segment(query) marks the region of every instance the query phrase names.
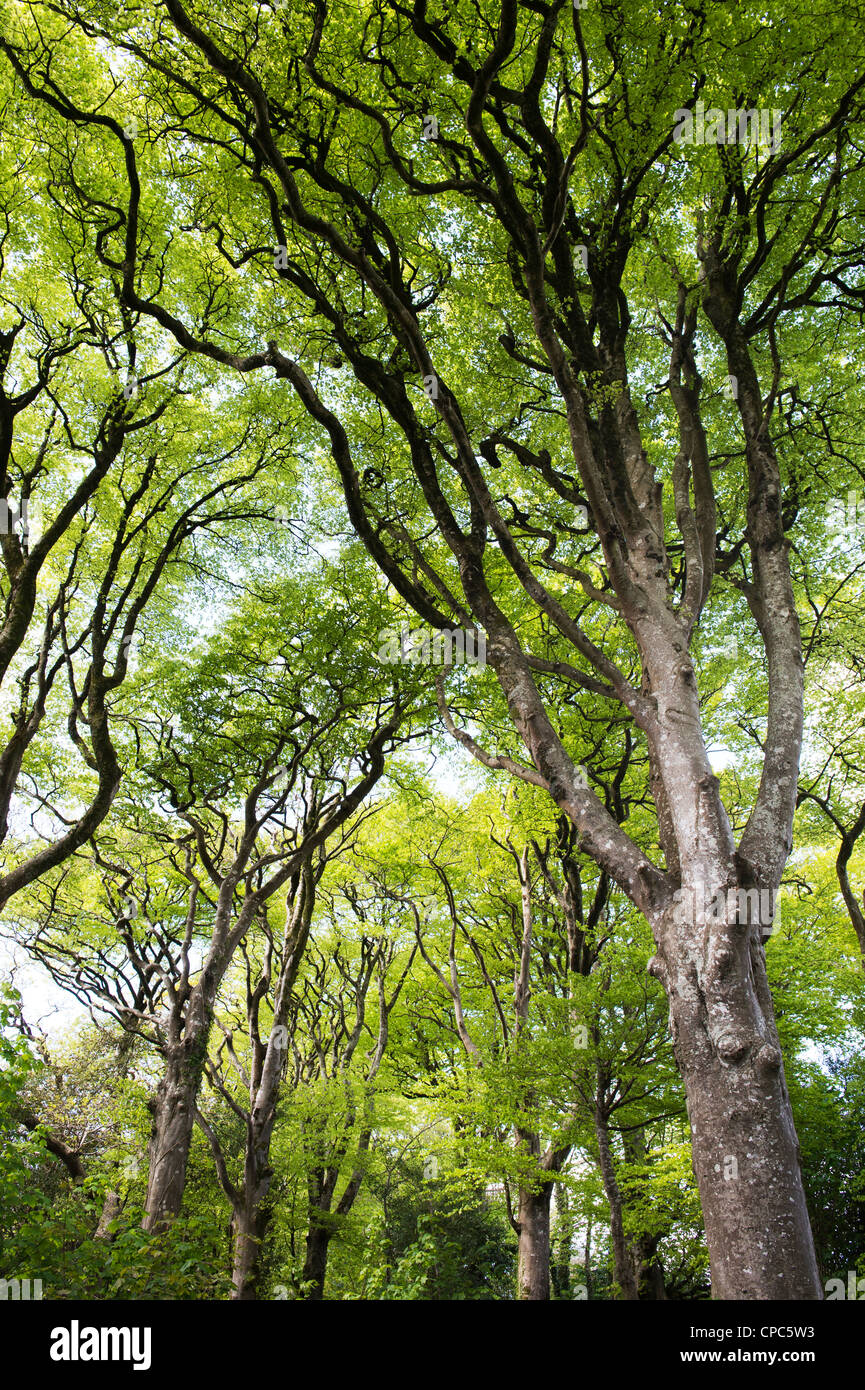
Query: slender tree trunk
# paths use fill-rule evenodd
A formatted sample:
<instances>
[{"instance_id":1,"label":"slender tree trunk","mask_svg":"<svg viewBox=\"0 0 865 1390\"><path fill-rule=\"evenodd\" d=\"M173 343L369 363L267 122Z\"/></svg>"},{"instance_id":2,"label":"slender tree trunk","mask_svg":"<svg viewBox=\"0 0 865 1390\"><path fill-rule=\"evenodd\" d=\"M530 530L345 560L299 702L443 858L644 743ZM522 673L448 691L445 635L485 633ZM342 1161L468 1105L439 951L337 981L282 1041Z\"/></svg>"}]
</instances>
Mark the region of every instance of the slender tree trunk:
<instances>
[{"instance_id":1,"label":"slender tree trunk","mask_svg":"<svg viewBox=\"0 0 865 1390\"><path fill-rule=\"evenodd\" d=\"M235 1253L233 1275L233 1300L256 1299L261 1250L269 1221L270 1209L268 1199L273 1173L270 1161L270 1149L283 1073L290 1002L302 956L307 943L315 899L315 881L308 861L303 870L298 891L288 905L281 967L275 990L273 1023L269 1040L263 1047L257 1035L257 1022L253 1044L253 1062L250 1083L250 1113L247 1127L243 1185L234 1204Z\"/></svg>"},{"instance_id":2,"label":"slender tree trunk","mask_svg":"<svg viewBox=\"0 0 865 1390\"><path fill-rule=\"evenodd\" d=\"M655 1301L666 1300L666 1294L662 1264L657 1254L657 1250L661 1237L660 1232L652 1235L644 1234L631 1241L630 1245L638 1298L642 1301ZM647 1157L647 1148L644 1131L640 1129L622 1133L622 1141L626 1159L630 1164L645 1165ZM636 1201L651 1202L651 1187L648 1179L633 1186Z\"/></svg>"},{"instance_id":3,"label":"slender tree trunk","mask_svg":"<svg viewBox=\"0 0 865 1390\"><path fill-rule=\"evenodd\" d=\"M275 1116L276 1098L275 1092L262 1129L256 1124L257 1112L253 1116L248 1132L243 1185L234 1193L232 1226L234 1236L233 1285L232 1300L250 1301L258 1298L261 1255L271 1216L270 1192L273 1174L270 1164L270 1143Z\"/></svg>"},{"instance_id":4,"label":"slender tree trunk","mask_svg":"<svg viewBox=\"0 0 865 1390\"><path fill-rule=\"evenodd\" d=\"M94 1238L110 1240L114 1238L110 1228L112 1223L119 1217L122 1211L122 1203L118 1192L111 1190L105 1196L102 1209L97 1227L94 1233Z\"/></svg>"},{"instance_id":5,"label":"slender tree trunk","mask_svg":"<svg viewBox=\"0 0 865 1390\"><path fill-rule=\"evenodd\" d=\"M608 1116L600 1106L595 1106L595 1131L597 1140L601 1173L610 1208L611 1243L614 1263L614 1278L619 1287L621 1299L636 1302L638 1295L633 1265L624 1232L622 1199L616 1176L610 1140Z\"/></svg>"},{"instance_id":6,"label":"slender tree trunk","mask_svg":"<svg viewBox=\"0 0 865 1390\"><path fill-rule=\"evenodd\" d=\"M552 1186L547 1182L539 1192L521 1188L519 1192L518 1213L518 1299L523 1300L545 1301L550 1299L550 1209Z\"/></svg>"},{"instance_id":7,"label":"slender tree trunk","mask_svg":"<svg viewBox=\"0 0 865 1390\"><path fill-rule=\"evenodd\" d=\"M854 850L865 826L865 802L863 802L859 813L852 827L848 830L842 829L842 842L836 861L836 871L841 892L859 943L863 967L865 967L865 915L850 882L848 866Z\"/></svg>"},{"instance_id":8,"label":"slender tree trunk","mask_svg":"<svg viewBox=\"0 0 865 1390\"><path fill-rule=\"evenodd\" d=\"M568 1296L571 1284L571 1263L573 1228L573 1218L566 1188L561 1187L557 1194L557 1256L551 1265L551 1275L554 1292L557 1298L564 1298Z\"/></svg>"}]
</instances>

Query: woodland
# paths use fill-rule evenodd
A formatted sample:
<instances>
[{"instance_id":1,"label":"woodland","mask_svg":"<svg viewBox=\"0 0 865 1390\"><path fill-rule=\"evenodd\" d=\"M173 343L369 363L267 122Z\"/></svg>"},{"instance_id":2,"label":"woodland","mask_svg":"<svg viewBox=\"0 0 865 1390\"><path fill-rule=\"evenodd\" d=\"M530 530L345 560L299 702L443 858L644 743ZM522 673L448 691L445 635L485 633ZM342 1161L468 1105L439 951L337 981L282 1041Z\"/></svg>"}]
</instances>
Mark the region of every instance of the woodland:
<instances>
[{"instance_id":1,"label":"woodland","mask_svg":"<svg viewBox=\"0 0 865 1390\"><path fill-rule=\"evenodd\" d=\"M0 0L0 1293L62 1301L814 1301L865 1297L865 386L859 354L865 309L865 45L859 9L845 0L653 0Z\"/></svg>"}]
</instances>

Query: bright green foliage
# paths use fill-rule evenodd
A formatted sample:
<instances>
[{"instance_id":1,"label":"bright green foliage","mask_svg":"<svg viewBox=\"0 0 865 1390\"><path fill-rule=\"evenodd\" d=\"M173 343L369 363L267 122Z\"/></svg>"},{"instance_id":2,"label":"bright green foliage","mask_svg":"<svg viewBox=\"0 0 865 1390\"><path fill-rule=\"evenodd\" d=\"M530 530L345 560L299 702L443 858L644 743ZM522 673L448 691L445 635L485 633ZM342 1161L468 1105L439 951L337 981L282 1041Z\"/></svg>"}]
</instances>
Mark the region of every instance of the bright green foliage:
<instances>
[{"instance_id":1,"label":"bright green foliage","mask_svg":"<svg viewBox=\"0 0 865 1390\"><path fill-rule=\"evenodd\" d=\"M93 1017L86 1027L27 1041L15 992L0 996L0 1278L42 1278L46 1299L199 1299L230 1296L231 1212L204 1132L195 1131L181 1217L159 1236L141 1231L152 1099L164 1062L167 1008L184 967L195 982L214 927L218 874L240 834L245 798L301 745L307 750L289 810L356 778L374 719L400 708L387 770L322 874L309 940L293 990L265 1202L262 1297L301 1300L314 1294L303 1265L315 1220L331 1234L324 1297L334 1301L507 1301L515 1295L519 1194L550 1192L554 1298L617 1298L610 1222L617 1199L630 1251L652 1248L671 1300L709 1297L708 1260L664 992L646 968L654 947L646 922L599 869L546 792L507 771L525 758L502 688L484 666L448 671L379 657L388 637L462 603L460 567L418 474L428 449L443 502L467 534L476 523L445 427L397 323L335 250L340 239L421 306L416 315L442 383L449 383L486 483L535 577L636 687L642 682L635 642L611 594L599 539L543 471L573 486L569 419L537 347L521 276L466 131L467 73L487 53L499 16L486 0L415 6L334 0L316 38L317 4L191 0L184 8L226 51L248 60L269 101L276 153L268 164L250 137L246 94L176 30L166 6L117 6L114 0L7 0L0 21L0 336L23 324L2 363L4 390L35 390L16 419L7 492L29 480L44 530L78 489L112 425L124 439L47 554L0 695L4 745L32 717L33 731L16 772L3 874L74 824L100 784L86 695L101 672L119 785L80 845L5 903L1 926ZM720 225L749 268L742 298L784 485L785 528L806 665L806 727L795 834L766 958L822 1274L865 1271L865 935L856 940L865 880L865 528L861 330L865 189L859 101L761 202L762 155L668 144L673 114L701 94L719 104L784 109L784 149L818 131L864 68L860 28L844 3L791 0L773 15L743 5L592 1L584 8L523 4L489 133L533 225L547 218L538 153L510 122L509 93L527 86L543 14L557 21L541 102L563 149L575 150L569 227L592 249L578 292L596 336L591 277L621 255L622 360L642 441L660 479L674 592L686 576L671 479L680 430L670 386L670 323L704 293L698 245ZM718 503L716 576L692 648L706 735L737 836L754 802L767 740L767 670L750 588L745 448L718 341L706 334L694 362ZM550 725L618 825L659 865L664 857L645 738L518 578L499 538L487 533L480 566L489 591L529 652ZM232 1180L240 1180L256 1046L247 998L272 965L291 885L284 884L255 919L219 989L198 1104ZM372 945L391 950L383 991L404 974L379 1069L370 1067L383 1016L378 977L359 1007L357 979ZM341 426L350 469L323 417L306 413L283 352ZM272 167L281 159L291 174L315 226L291 220ZM579 366L591 410L621 405L619 390ZM286 842L264 816L255 842L262 875ZM592 71L593 128L582 142L579 74ZM444 694L456 731L492 756L473 761L439 715ZM580 950L569 953L565 887L576 904ZM273 1017L272 977L262 986L261 1032ZM140 192L130 266L131 166ZM434 41L419 42L410 11L428 16ZM39 662L58 665L39 702ZM605 1136L618 1195L600 1160ZM555 238L541 257L552 282Z\"/></svg>"}]
</instances>

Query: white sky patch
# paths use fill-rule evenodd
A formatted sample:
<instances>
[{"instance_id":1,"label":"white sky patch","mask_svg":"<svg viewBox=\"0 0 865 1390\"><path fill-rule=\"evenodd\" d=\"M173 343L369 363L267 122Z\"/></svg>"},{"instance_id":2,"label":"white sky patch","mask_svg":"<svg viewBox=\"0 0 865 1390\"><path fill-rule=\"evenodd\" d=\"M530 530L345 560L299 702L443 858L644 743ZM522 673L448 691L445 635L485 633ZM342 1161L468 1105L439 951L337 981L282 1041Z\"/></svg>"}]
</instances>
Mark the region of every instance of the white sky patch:
<instances>
[{"instance_id":1,"label":"white sky patch","mask_svg":"<svg viewBox=\"0 0 865 1390\"><path fill-rule=\"evenodd\" d=\"M58 1037L76 1025L89 1019L88 1011L74 996L59 987L40 963L31 959L22 946L0 938L0 980L13 984L21 994L23 1015L28 1025L52 1038Z\"/></svg>"},{"instance_id":2,"label":"white sky patch","mask_svg":"<svg viewBox=\"0 0 865 1390\"><path fill-rule=\"evenodd\" d=\"M733 765L735 761L735 755L731 750L723 746L710 746L708 750L710 763L713 773L718 774L724 771Z\"/></svg>"}]
</instances>

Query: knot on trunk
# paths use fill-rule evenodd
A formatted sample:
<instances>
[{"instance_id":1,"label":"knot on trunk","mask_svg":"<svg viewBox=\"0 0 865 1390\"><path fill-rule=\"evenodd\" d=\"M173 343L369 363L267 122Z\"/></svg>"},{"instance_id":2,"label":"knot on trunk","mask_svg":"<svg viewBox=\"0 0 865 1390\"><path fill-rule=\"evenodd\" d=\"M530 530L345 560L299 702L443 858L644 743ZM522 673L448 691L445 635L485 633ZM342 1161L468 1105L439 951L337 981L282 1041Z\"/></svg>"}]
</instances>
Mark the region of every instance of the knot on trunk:
<instances>
[{"instance_id":1,"label":"knot on trunk","mask_svg":"<svg viewBox=\"0 0 865 1390\"><path fill-rule=\"evenodd\" d=\"M742 1060L749 1052L751 1045L751 1039L743 1035L728 1032L723 1034L715 1040L715 1050L720 1061L726 1065Z\"/></svg>"},{"instance_id":2,"label":"knot on trunk","mask_svg":"<svg viewBox=\"0 0 865 1390\"><path fill-rule=\"evenodd\" d=\"M780 1070L782 1059L779 1049L770 1043L765 1043L759 1050L755 1057L755 1064L759 1071L765 1074Z\"/></svg>"}]
</instances>

